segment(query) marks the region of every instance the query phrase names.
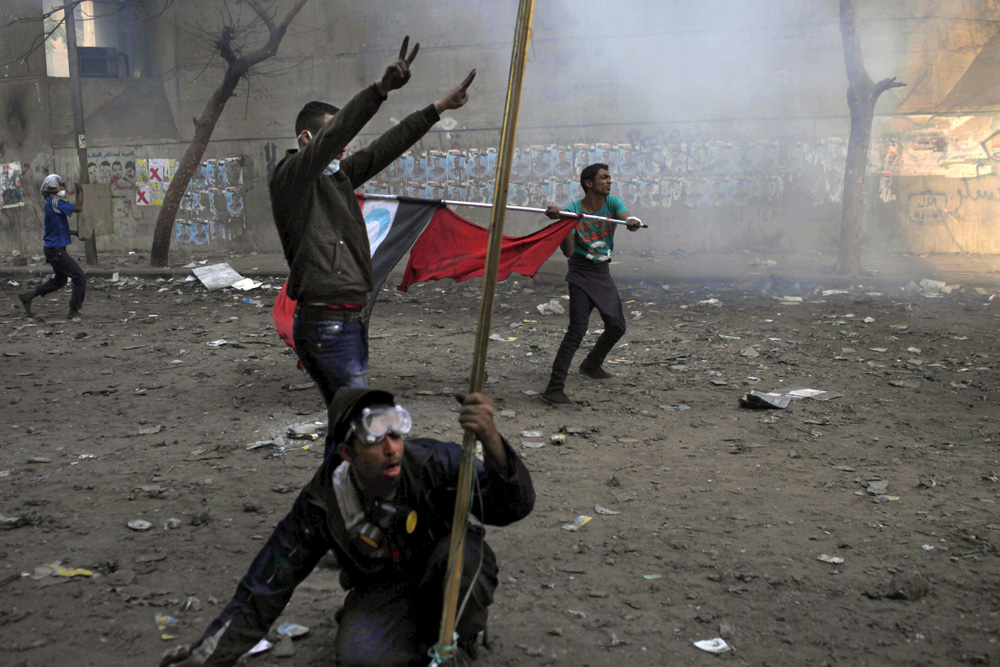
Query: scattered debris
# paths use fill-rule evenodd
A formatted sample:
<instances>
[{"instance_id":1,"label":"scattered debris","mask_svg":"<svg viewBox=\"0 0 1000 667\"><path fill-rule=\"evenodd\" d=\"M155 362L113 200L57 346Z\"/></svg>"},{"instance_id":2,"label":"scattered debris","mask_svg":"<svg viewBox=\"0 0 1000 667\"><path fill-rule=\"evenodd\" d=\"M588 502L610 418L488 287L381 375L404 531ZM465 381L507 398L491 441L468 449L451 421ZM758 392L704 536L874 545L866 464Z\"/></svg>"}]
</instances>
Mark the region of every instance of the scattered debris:
<instances>
[{"instance_id":1,"label":"scattered debris","mask_svg":"<svg viewBox=\"0 0 1000 667\"><path fill-rule=\"evenodd\" d=\"M295 639L306 635L311 631L308 627L289 622L287 622L280 625L277 630L279 635L286 636Z\"/></svg>"},{"instance_id":2,"label":"scattered debris","mask_svg":"<svg viewBox=\"0 0 1000 667\"><path fill-rule=\"evenodd\" d=\"M592 517L584 515L579 515L573 522L562 525L562 529L571 532L575 532L592 520Z\"/></svg>"},{"instance_id":3,"label":"scattered debris","mask_svg":"<svg viewBox=\"0 0 1000 667\"><path fill-rule=\"evenodd\" d=\"M162 640L170 640L178 638L177 629L177 619L172 616L164 614L155 614L155 621L161 635Z\"/></svg>"},{"instance_id":4,"label":"scattered debris","mask_svg":"<svg viewBox=\"0 0 1000 667\"><path fill-rule=\"evenodd\" d=\"M791 400L790 396L781 394L761 392L754 390L742 396L739 401L740 406L749 409L783 409L787 407Z\"/></svg>"},{"instance_id":5,"label":"scattered debris","mask_svg":"<svg viewBox=\"0 0 1000 667\"><path fill-rule=\"evenodd\" d=\"M730 646L721 638L713 638L715 639L696 641L692 643L701 650L716 654L720 654L732 650Z\"/></svg>"},{"instance_id":6,"label":"scattered debris","mask_svg":"<svg viewBox=\"0 0 1000 667\"><path fill-rule=\"evenodd\" d=\"M873 480L865 482L868 495L877 496L884 496L887 492L888 480Z\"/></svg>"},{"instance_id":7,"label":"scattered debris","mask_svg":"<svg viewBox=\"0 0 1000 667\"><path fill-rule=\"evenodd\" d=\"M541 315L561 315L566 313L565 309L559 301L558 299L553 299L548 302L537 305L536 308Z\"/></svg>"}]
</instances>

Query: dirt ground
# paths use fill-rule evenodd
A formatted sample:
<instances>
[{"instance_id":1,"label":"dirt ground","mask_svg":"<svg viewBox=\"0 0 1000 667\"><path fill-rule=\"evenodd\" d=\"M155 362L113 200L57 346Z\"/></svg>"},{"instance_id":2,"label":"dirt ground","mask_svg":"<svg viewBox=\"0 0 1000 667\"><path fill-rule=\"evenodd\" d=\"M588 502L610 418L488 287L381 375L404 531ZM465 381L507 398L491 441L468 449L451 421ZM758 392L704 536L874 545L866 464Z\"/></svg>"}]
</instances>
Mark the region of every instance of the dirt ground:
<instances>
[{"instance_id":1,"label":"dirt ground","mask_svg":"<svg viewBox=\"0 0 1000 667\"><path fill-rule=\"evenodd\" d=\"M572 373L566 390L581 405L557 410L538 401L567 316L539 314L535 306L564 295L564 283L509 279L498 290L486 390L498 401L498 424L531 469L539 499L531 517L511 527L487 532L503 569L481 665L871 665L999 664L1000 588L998 307L969 287L933 298L917 290L859 288L825 297L811 285L768 278L713 284L643 282L622 272L621 292L632 321L603 383ZM320 448L302 449L308 441L284 439L289 426L324 418L320 397L273 331L269 310L277 289L205 292L194 282L92 278L82 321L64 321L68 289L34 303L41 317L30 321L13 304L18 280L5 278L0 293L0 329L3 333L0 458L0 662L15 667L154 665L165 648L195 640L226 602L257 549L321 460ZM415 434L460 440L452 391L466 387L479 295L478 284L433 283L381 296L372 323L371 385L389 389L415 414ZM266 653L250 658L249 665L329 665L341 593L334 570L321 566L299 589L281 619L310 627L291 660ZM752 411L737 404L743 393L805 387L843 393L830 400L794 399L785 410ZM90 577L32 576L40 566L54 564L93 571ZM693 641L723 637L733 650L717 657L693 645ZM156 615L173 616L176 639L162 640ZM561 528L581 514L593 518L575 533ZM140 533L127 525L141 518L153 525ZM249 443L278 441L249 451ZM561 431L566 443L548 444Z\"/></svg>"}]
</instances>

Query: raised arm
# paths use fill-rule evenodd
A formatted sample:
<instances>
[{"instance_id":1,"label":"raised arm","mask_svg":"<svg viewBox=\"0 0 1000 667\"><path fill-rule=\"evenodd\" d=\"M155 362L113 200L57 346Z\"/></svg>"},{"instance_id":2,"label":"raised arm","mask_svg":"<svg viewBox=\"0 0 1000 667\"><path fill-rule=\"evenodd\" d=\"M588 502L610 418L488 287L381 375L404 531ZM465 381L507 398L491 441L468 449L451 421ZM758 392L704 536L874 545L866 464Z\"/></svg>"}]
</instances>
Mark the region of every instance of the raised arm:
<instances>
[{"instance_id":1,"label":"raised arm","mask_svg":"<svg viewBox=\"0 0 1000 667\"><path fill-rule=\"evenodd\" d=\"M410 66L419 49L419 44L415 44L411 54L406 54L410 37L406 36L403 41L398 59L388 66L380 79L360 92L322 127L304 148L287 160L285 196L295 197L320 175L331 162L344 152L346 147L376 113L390 91L404 86L410 80Z\"/></svg>"},{"instance_id":2,"label":"raised arm","mask_svg":"<svg viewBox=\"0 0 1000 667\"><path fill-rule=\"evenodd\" d=\"M462 83L451 90L431 105L408 116L369 145L353 154L342 162L341 166L350 179L354 187L358 187L373 177L388 166L427 133L440 118L440 114L444 111L460 108L468 101L468 88L474 79L477 71L472 70Z\"/></svg>"}]
</instances>

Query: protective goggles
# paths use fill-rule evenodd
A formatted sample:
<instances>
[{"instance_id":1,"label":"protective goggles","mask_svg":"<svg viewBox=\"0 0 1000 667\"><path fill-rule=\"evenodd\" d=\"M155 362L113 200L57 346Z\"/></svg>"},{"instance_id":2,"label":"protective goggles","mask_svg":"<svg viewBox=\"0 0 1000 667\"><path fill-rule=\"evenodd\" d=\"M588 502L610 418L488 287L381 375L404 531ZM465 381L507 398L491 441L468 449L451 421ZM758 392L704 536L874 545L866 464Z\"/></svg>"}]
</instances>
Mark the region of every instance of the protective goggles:
<instances>
[{"instance_id":1,"label":"protective goggles","mask_svg":"<svg viewBox=\"0 0 1000 667\"><path fill-rule=\"evenodd\" d=\"M410 414L403 406L392 406L388 407L364 408L360 416L352 422L351 429L365 444L372 445L381 441L387 434L404 435L408 434L412 427L412 419Z\"/></svg>"}]
</instances>

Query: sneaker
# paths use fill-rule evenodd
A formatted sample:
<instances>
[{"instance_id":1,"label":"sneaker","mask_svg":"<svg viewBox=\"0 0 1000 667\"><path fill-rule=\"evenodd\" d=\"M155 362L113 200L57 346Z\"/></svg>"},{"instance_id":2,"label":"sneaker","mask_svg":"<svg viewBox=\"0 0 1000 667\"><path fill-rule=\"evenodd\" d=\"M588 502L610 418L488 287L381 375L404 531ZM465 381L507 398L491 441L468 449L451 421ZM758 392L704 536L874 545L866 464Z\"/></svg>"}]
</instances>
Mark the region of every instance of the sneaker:
<instances>
[{"instance_id":1,"label":"sneaker","mask_svg":"<svg viewBox=\"0 0 1000 667\"><path fill-rule=\"evenodd\" d=\"M611 378L613 375L604 370L601 365L589 365L586 361L579 366L580 372L591 379L600 380Z\"/></svg>"},{"instance_id":2,"label":"sneaker","mask_svg":"<svg viewBox=\"0 0 1000 667\"><path fill-rule=\"evenodd\" d=\"M567 396L563 390L547 389L544 393L540 395L541 400L550 405L572 405L573 401Z\"/></svg>"},{"instance_id":3,"label":"sneaker","mask_svg":"<svg viewBox=\"0 0 1000 667\"><path fill-rule=\"evenodd\" d=\"M36 294L30 292L18 294L18 298L22 306L26 313L30 317L34 317L31 309L31 303Z\"/></svg>"},{"instance_id":4,"label":"sneaker","mask_svg":"<svg viewBox=\"0 0 1000 667\"><path fill-rule=\"evenodd\" d=\"M67 313L66 318L68 320L72 320L82 318L83 314L79 311L71 308Z\"/></svg>"}]
</instances>

